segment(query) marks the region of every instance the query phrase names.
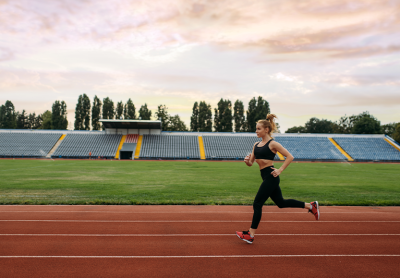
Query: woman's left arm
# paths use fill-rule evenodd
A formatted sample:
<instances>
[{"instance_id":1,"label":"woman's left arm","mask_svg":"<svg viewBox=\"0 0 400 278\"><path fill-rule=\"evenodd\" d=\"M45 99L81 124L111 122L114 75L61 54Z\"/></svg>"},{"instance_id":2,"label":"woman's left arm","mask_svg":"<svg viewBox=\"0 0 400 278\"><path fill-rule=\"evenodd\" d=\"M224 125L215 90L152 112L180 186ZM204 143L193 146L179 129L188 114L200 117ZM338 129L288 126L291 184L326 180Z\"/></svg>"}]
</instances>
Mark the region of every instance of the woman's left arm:
<instances>
[{"instance_id":1,"label":"woman's left arm","mask_svg":"<svg viewBox=\"0 0 400 278\"><path fill-rule=\"evenodd\" d=\"M279 176L282 172L282 171L286 169L288 165L292 162L294 158L290 153L290 152L285 149L282 145L275 141L274 141L272 146L270 147L274 150L275 150L281 154L286 157L285 161L282 166L279 169L271 168L275 170L270 173L275 177Z\"/></svg>"}]
</instances>

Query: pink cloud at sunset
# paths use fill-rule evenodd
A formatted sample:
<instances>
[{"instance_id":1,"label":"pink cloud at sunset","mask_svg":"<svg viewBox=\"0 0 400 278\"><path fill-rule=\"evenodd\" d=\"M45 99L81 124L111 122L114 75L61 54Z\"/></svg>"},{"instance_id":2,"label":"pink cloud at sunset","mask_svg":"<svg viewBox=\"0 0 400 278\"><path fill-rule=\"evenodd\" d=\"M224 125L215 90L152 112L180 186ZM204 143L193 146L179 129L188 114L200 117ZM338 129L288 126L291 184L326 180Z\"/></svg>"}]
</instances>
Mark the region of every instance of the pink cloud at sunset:
<instances>
[{"instance_id":1,"label":"pink cloud at sunset","mask_svg":"<svg viewBox=\"0 0 400 278\"><path fill-rule=\"evenodd\" d=\"M194 101L206 100L214 108L220 98L243 101L246 107L249 100L260 95L269 101L273 113L277 114L283 131L292 126L304 124L311 116L335 120L342 116L368 111L384 123L400 121L400 1L344 1L340 0L308 1L281 0L277 1L185 1L181 0L127 1L42 1L2 0L0 4L0 104L10 99L19 111L42 113L56 100L66 100L68 108L68 120L73 123L75 106L79 95L85 93L92 99L96 95L100 98L109 97L115 102L132 98L137 108L146 103L154 111L159 104L167 104L170 114L179 114L188 125Z\"/></svg>"}]
</instances>

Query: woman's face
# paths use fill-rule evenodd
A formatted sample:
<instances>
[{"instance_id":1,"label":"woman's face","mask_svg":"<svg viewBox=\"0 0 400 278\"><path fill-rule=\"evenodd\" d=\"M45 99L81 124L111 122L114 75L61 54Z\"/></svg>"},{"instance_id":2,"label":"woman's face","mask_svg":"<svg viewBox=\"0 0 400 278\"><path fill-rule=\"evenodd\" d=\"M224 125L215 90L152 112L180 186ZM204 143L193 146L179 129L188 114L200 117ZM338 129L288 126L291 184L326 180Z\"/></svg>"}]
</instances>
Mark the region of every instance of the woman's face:
<instances>
[{"instance_id":1,"label":"woman's face","mask_svg":"<svg viewBox=\"0 0 400 278\"><path fill-rule=\"evenodd\" d=\"M268 128L264 128L264 127L261 123L257 123L256 127L256 131L257 137L264 137L267 133L268 135Z\"/></svg>"}]
</instances>

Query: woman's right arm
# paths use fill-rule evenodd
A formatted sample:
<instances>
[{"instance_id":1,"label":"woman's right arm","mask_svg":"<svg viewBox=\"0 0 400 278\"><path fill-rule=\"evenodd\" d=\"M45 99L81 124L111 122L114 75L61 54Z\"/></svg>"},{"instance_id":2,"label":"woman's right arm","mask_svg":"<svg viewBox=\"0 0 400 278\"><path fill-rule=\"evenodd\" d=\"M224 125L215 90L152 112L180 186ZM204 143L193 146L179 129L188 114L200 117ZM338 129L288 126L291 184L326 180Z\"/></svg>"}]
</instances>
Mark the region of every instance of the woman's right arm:
<instances>
[{"instance_id":1,"label":"woman's right arm","mask_svg":"<svg viewBox=\"0 0 400 278\"><path fill-rule=\"evenodd\" d=\"M254 152L254 148L257 143L258 142L256 142L253 147L252 153L251 154L246 156L244 160L245 164L250 167L251 166L252 166L255 160Z\"/></svg>"}]
</instances>

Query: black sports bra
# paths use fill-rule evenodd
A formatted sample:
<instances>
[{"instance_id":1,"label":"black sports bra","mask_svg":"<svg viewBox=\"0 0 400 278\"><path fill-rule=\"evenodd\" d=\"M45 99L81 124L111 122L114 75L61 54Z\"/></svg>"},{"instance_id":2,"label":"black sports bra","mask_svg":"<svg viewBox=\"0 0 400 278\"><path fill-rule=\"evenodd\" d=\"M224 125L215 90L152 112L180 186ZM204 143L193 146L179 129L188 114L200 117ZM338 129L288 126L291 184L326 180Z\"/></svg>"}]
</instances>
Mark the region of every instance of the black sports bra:
<instances>
[{"instance_id":1,"label":"black sports bra","mask_svg":"<svg viewBox=\"0 0 400 278\"><path fill-rule=\"evenodd\" d=\"M275 153L272 152L269 147L269 143L274 139L270 139L265 145L261 147L258 147L259 142L255 145L254 150L255 159L261 159L274 160L275 156Z\"/></svg>"}]
</instances>

